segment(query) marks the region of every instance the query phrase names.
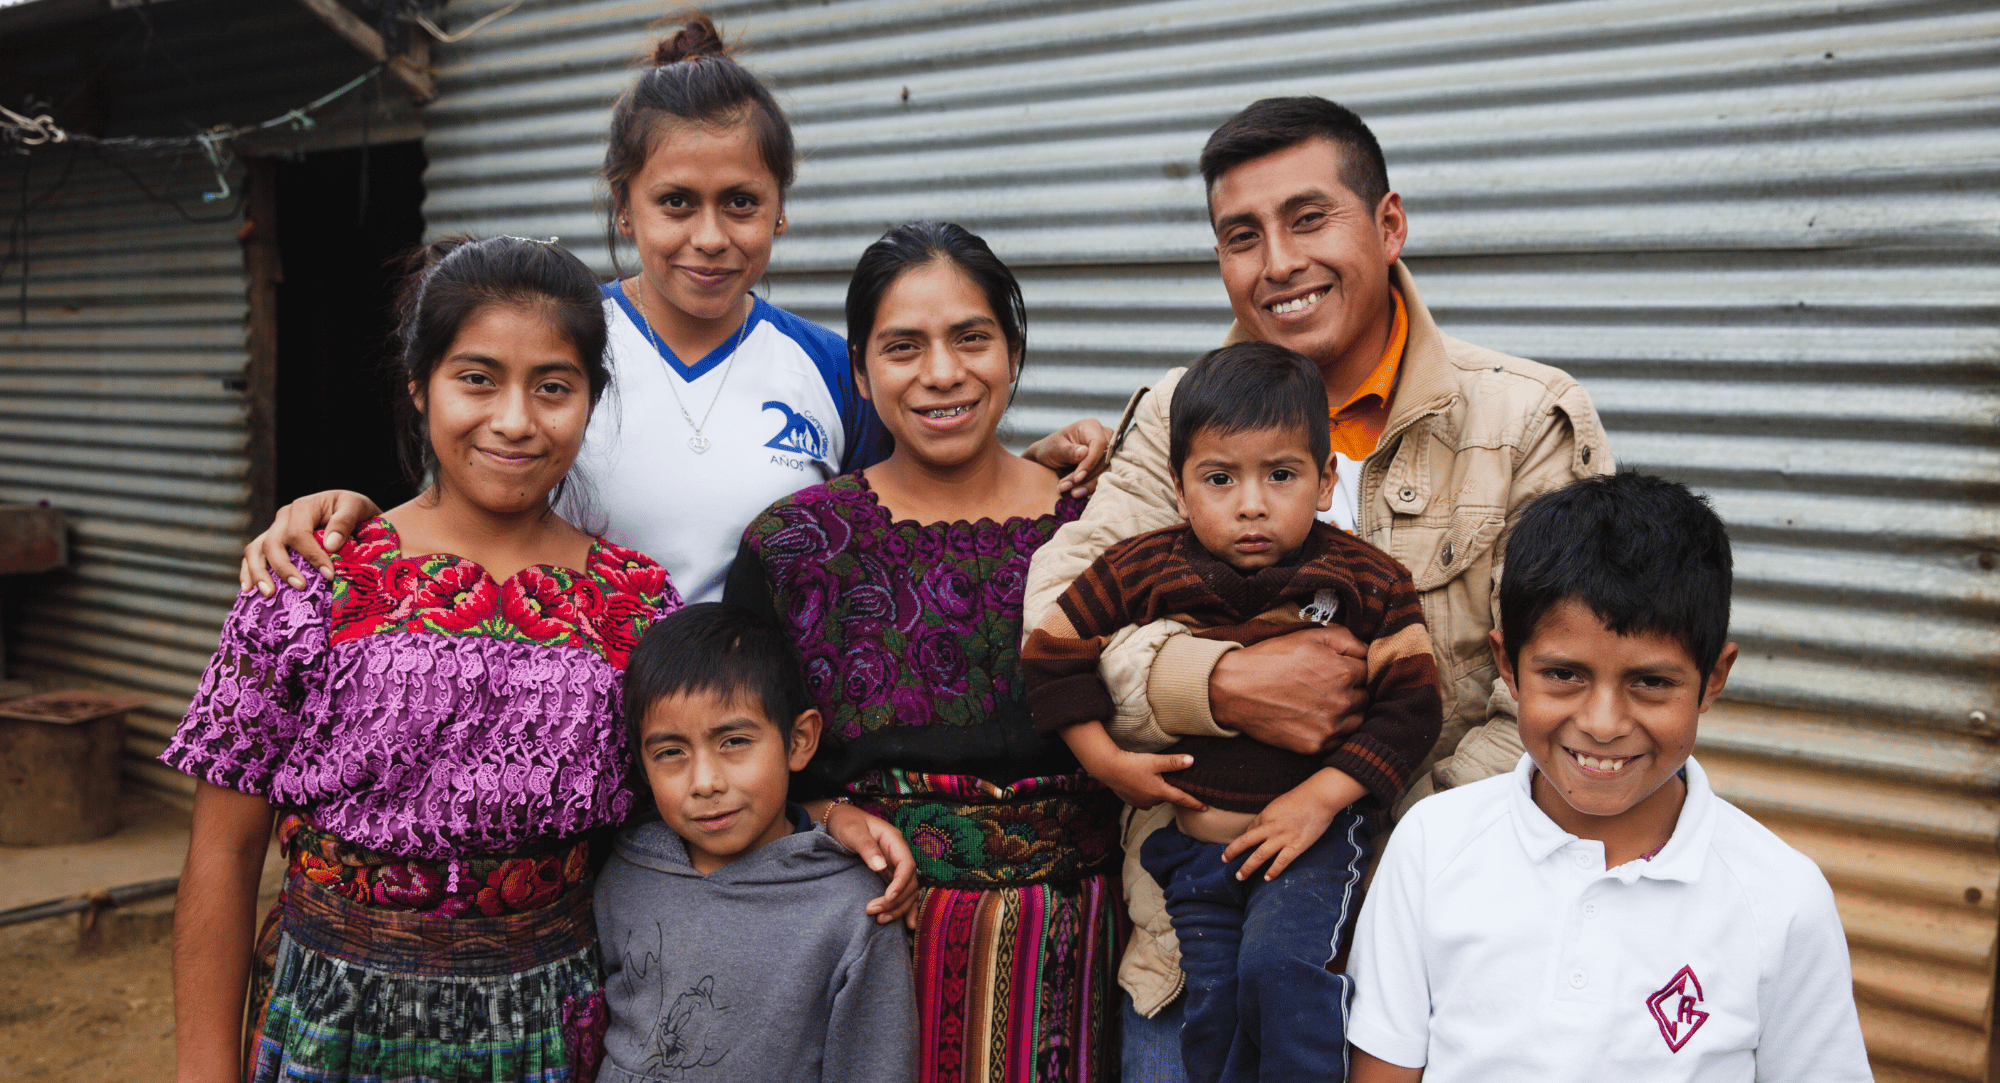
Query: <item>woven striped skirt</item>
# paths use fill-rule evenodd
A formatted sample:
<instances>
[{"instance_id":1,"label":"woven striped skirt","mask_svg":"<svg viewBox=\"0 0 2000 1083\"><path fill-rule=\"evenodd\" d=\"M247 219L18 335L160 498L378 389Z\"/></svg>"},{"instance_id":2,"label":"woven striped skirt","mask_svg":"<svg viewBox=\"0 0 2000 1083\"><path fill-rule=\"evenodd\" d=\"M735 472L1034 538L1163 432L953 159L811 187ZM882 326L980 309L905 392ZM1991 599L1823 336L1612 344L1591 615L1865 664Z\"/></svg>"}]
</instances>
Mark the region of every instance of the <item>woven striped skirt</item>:
<instances>
[{"instance_id":1,"label":"woven striped skirt","mask_svg":"<svg viewBox=\"0 0 2000 1083\"><path fill-rule=\"evenodd\" d=\"M261 939L245 1075L255 1082L561 1083L594 1077L606 1022L585 854L564 849L541 855L507 855L448 863L371 863L381 856L347 847L330 864L324 858L339 842L311 827L288 824L280 832L292 857L285 888ZM423 912L378 905L384 881L402 887L434 875L437 889Z\"/></svg>"},{"instance_id":2,"label":"woven striped skirt","mask_svg":"<svg viewBox=\"0 0 2000 1083\"><path fill-rule=\"evenodd\" d=\"M1128 932L1118 877L1117 798L1086 776L1050 776L1000 786L974 777L891 771L871 773L848 786L856 804L898 825L916 855L921 888L913 955L921 1026L919 1083L1108 1083L1119 1078L1117 968Z\"/></svg>"}]
</instances>

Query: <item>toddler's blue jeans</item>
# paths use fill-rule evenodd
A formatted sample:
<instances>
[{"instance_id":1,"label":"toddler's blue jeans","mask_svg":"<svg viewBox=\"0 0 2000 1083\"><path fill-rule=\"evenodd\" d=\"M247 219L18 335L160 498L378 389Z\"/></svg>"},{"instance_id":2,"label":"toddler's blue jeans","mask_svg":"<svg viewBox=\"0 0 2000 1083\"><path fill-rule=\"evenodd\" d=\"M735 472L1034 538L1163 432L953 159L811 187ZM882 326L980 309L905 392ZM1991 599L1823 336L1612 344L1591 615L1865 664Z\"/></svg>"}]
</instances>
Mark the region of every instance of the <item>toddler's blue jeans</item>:
<instances>
[{"instance_id":1,"label":"toddler's blue jeans","mask_svg":"<svg viewBox=\"0 0 2000 1083\"><path fill-rule=\"evenodd\" d=\"M1351 808L1341 811L1320 839L1272 881L1263 881L1263 867L1241 882L1234 877L1246 854L1226 863L1220 858L1225 845L1197 841L1171 826L1152 834L1141 847L1141 863L1163 887L1187 979L1181 1049L1190 1083L1343 1082L1346 1077L1345 1031L1352 984L1347 976L1324 968L1337 955L1342 935L1356 913L1370 845L1364 818Z\"/></svg>"}]
</instances>

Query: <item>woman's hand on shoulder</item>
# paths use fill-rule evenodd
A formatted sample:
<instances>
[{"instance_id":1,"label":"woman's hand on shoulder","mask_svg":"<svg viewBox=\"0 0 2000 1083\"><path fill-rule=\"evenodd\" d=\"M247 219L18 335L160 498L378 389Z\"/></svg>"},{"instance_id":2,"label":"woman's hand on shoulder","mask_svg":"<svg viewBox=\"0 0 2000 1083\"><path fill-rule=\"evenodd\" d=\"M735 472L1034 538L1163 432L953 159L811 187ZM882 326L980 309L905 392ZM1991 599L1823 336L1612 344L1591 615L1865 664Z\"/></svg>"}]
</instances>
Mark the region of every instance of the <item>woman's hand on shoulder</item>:
<instances>
[{"instance_id":1,"label":"woman's hand on shoulder","mask_svg":"<svg viewBox=\"0 0 2000 1083\"><path fill-rule=\"evenodd\" d=\"M1082 498L1091 495L1098 477L1107 465L1111 431L1095 418L1085 418L1035 442L1022 452L1024 457L1048 469L1068 472L1057 482L1061 491Z\"/></svg>"},{"instance_id":2,"label":"woman's hand on shoulder","mask_svg":"<svg viewBox=\"0 0 2000 1083\"><path fill-rule=\"evenodd\" d=\"M883 895L868 903L865 910L881 924L904 918L911 928L915 927L915 905L918 895L914 858L901 832L888 822L844 801L827 811L826 830L835 840L854 853L888 883Z\"/></svg>"},{"instance_id":3,"label":"woman's hand on shoulder","mask_svg":"<svg viewBox=\"0 0 2000 1083\"><path fill-rule=\"evenodd\" d=\"M339 551L361 521L379 514L381 509L364 495L350 491L334 490L310 494L278 509L270 527L246 544L239 568L239 585L245 592L253 587L268 598L274 590L274 573L298 590L305 587L304 571L294 566L288 555L294 550L306 557L307 563L329 578L334 568L328 551ZM324 526L325 548L315 539L312 532Z\"/></svg>"}]
</instances>

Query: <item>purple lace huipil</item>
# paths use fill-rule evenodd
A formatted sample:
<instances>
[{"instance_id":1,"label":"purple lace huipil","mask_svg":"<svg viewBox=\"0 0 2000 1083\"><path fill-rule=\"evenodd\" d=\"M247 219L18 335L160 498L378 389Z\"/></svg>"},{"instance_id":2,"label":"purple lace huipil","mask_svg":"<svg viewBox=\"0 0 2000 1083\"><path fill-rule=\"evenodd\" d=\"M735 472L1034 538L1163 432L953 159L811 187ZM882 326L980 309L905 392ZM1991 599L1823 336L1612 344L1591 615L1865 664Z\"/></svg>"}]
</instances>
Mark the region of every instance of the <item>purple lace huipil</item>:
<instances>
[{"instance_id":1,"label":"purple lace huipil","mask_svg":"<svg viewBox=\"0 0 2000 1083\"><path fill-rule=\"evenodd\" d=\"M681 604L664 570L642 555L599 540L581 571L535 565L497 583L479 565L452 555L404 556L393 526L379 517L364 525L337 557L332 581L309 574L303 591L279 581L271 598L252 592L239 596L189 710L160 761L202 780L266 798L275 806L302 810L326 831L368 849L415 858L446 859L474 853L500 853L621 821L630 810L619 685L628 653L651 622Z\"/></svg>"}]
</instances>

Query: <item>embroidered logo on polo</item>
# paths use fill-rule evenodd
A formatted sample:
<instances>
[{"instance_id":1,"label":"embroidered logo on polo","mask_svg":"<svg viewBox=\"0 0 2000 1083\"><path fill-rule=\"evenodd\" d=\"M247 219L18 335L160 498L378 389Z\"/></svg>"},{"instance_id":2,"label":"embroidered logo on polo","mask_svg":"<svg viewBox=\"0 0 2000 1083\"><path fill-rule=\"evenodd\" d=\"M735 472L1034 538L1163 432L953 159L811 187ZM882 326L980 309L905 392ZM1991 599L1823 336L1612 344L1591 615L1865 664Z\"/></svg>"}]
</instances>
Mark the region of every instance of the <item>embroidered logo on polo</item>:
<instances>
[{"instance_id":1,"label":"embroidered logo on polo","mask_svg":"<svg viewBox=\"0 0 2000 1083\"><path fill-rule=\"evenodd\" d=\"M1678 1052L1710 1016L1697 1007L1704 999L1700 983L1690 966L1683 966L1666 985L1647 998L1647 1006L1671 1052Z\"/></svg>"},{"instance_id":2,"label":"embroidered logo on polo","mask_svg":"<svg viewBox=\"0 0 2000 1083\"><path fill-rule=\"evenodd\" d=\"M770 448L816 459L826 458L830 442L827 431L811 413L796 411L782 401L767 401L761 406L764 411L779 410L785 417L783 428L764 445Z\"/></svg>"}]
</instances>

